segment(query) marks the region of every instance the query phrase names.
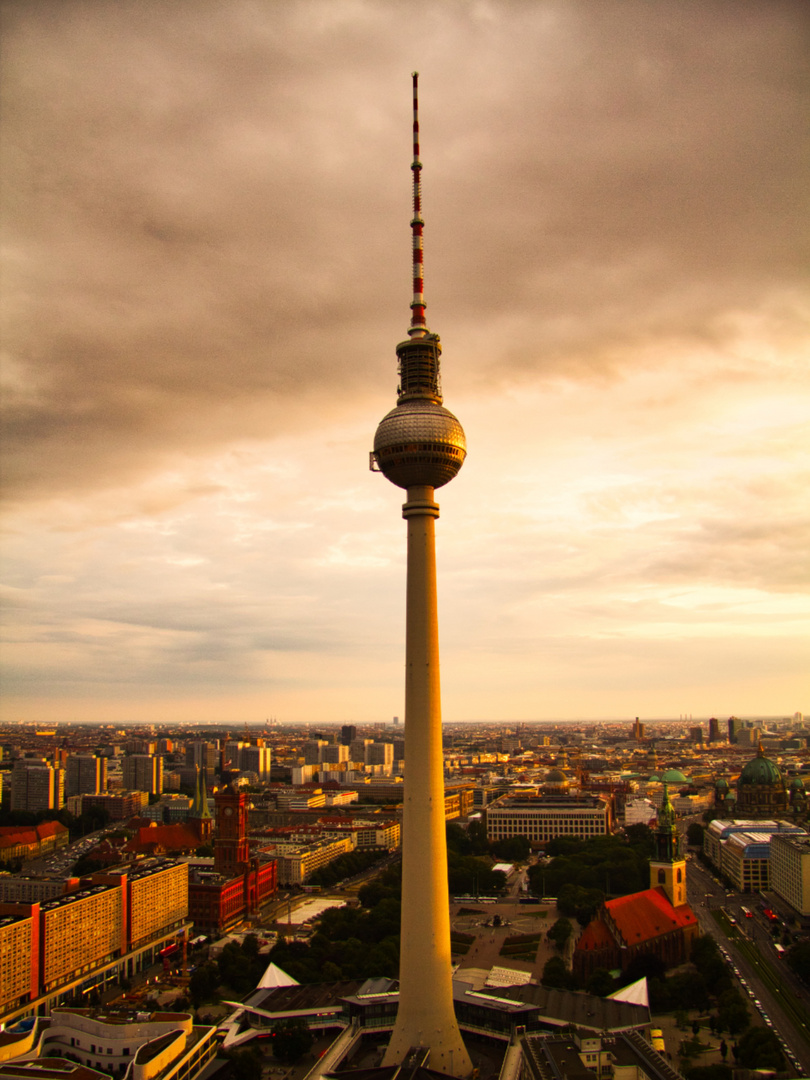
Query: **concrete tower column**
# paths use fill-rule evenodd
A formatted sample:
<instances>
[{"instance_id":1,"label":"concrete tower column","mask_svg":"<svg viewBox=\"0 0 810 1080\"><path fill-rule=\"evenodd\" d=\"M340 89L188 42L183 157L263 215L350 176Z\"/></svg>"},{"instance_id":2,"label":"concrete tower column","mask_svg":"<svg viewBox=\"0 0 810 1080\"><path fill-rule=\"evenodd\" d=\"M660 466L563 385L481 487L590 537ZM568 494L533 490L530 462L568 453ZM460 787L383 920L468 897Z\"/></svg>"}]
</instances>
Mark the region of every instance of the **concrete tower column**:
<instances>
[{"instance_id":1,"label":"concrete tower column","mask_svg":"<svg viewBox=\"0 0 810 1080\"><path fill-rule=\"evenodd\" d=\"M430 1047L429 1068L455 1076L469 1076L473 1067L463 1043L453 1008L442 744L434 519L440 515L432 486L409 487L402 513L408 524L407 557L405 734L406 742L403 819L403 857L400 965L400 1008L383 1065L401 1064L412 1047Z\"/></svg>"}]
</instances>

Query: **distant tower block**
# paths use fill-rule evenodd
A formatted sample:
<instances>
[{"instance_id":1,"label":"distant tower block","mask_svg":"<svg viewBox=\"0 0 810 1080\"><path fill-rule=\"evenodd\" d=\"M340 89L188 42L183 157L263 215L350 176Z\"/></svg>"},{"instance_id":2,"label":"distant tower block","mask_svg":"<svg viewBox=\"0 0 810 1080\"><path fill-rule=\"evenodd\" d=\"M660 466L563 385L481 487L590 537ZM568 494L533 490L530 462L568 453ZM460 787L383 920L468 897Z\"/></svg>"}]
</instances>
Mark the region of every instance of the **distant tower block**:
<instances>
[{"instance_id":1,"label":"distant tower block","mask_svg":"<svg viewBox=\"0 0 810 1080\"><path fill-rule=\"evenodd\" d=\"M439 335L430 333L425 322L417 85L417 73L413 74L413 295L409 339L397 345L400 381L397 406L384 417L376 432L370 465L408 493L402 512L407 524L405 737L407 741L403 818L403 868L399 1006L394 1030L382 1065L398 1067L415 1047L429 1049L428 1068L461 1078L471 1075L472 1064L461 1037L453 1006L442 749L434 522L440 512L433 491L453 479L466 457L466 441L460 422L441 405Z\"/></svg>"}]
</instances>

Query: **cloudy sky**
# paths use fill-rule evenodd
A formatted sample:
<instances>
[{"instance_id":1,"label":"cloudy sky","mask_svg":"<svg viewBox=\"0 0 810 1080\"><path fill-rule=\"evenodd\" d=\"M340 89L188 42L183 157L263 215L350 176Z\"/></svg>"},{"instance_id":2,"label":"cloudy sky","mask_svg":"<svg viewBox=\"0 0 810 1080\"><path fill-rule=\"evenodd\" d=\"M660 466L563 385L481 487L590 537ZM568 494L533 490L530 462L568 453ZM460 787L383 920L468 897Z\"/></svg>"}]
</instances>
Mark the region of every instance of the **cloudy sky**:
<instances>
[{"instance_id":1,"label":"cloudy sky","mask_svg":"<svg viewBox=\"0 0 810 1080\"><path fill-rule=\"evenodd\" d=\"M395 402L396 353L410 320L411 70L420 70L428 324L442 336L445 403L465 425L470 452L460 476L441 492L437 536L445 720L786 714L810 708L810 427L807 108L810 8L801 0L198 0L10 0L2 5L3 62L4 702L1 720L377 721L403 713L405 542L401 492L367 469L375 425Z\"/></svg>"}]
</instances>

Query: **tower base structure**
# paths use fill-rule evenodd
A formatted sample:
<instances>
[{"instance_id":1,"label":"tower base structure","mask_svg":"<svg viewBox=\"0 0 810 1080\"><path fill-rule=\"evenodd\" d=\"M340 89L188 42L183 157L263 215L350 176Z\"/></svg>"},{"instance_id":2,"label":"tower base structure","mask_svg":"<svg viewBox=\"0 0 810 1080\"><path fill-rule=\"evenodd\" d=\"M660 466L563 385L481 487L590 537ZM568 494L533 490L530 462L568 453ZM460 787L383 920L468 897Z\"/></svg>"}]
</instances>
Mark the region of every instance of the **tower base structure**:
<instances>
[{"instance_id":1,"label":"tower base structure","mask_svg":"<svg viewBox=\"0 0 810 1080\"><path fill-rule=\"evenodd\" d=\"M408 525L407 556L405 729L406 747L402 837L403 854L399 1005L394 1030L383 1060L383 1066L401 1065L417 1050L428 1051L427 1068L459 1078L470 1076L474 1068L462 1039L453 1004L441 719L435 546L435 520L439 514L432 486L409 486L402 514Z\"/></svg>"}]
</instances>

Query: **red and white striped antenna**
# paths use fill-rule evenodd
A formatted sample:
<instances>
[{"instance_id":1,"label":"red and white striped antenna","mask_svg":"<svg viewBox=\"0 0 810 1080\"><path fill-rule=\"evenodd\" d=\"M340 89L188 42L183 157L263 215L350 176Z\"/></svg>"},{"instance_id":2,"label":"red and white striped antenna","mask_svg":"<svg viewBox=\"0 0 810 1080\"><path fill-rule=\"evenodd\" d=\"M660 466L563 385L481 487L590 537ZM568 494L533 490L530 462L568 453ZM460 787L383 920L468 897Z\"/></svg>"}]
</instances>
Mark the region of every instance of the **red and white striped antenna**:
<instances>
[{"instance_id":1,"label":"red and white striped antenna","mask_svg":"<svg viewBox=\"0 0 810 1080\"><path fill-rule=\"evenodd\" d=\"M411 222L413 253L413 292L411 324L408 334L412 337L422 337L429 334L425 319L424 281L423 272L423 220L421 216L421 172L422 166L419 157L418 86L418 72L413 72L413 161L411 167L413 175L413 217Z\"/></svg>"}]
</instances>

